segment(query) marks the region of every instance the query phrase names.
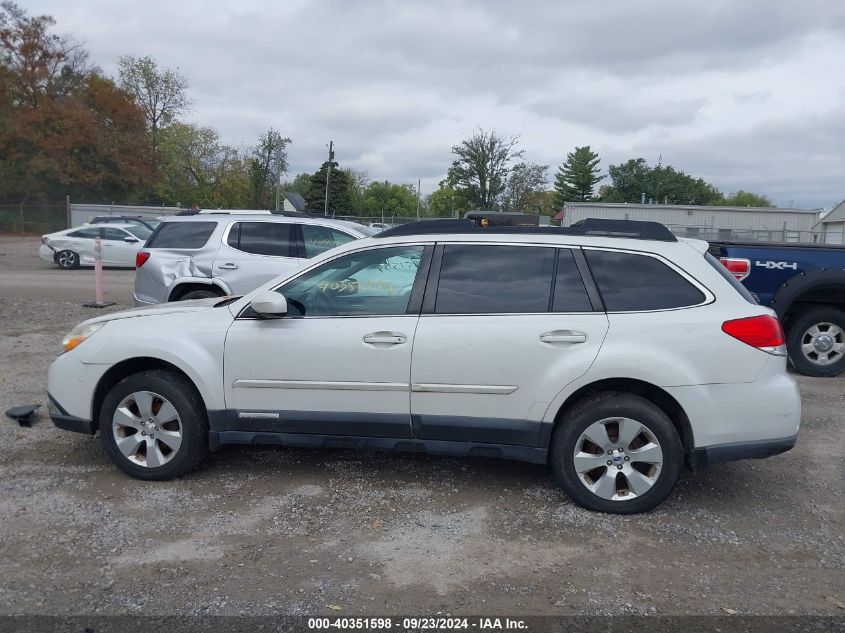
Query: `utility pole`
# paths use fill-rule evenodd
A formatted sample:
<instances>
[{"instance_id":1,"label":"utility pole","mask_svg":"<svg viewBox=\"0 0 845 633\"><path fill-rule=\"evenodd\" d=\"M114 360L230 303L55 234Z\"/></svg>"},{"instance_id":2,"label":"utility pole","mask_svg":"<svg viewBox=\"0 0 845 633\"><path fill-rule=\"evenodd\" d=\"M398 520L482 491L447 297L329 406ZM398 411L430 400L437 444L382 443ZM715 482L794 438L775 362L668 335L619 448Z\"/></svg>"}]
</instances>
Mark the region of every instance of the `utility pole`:
<instances>
[{"instance_id":1,"label":"utility pole","mask_svg":"<svg viewBox=\"0 0 845 633\"><path fill-rule=\"evenodd\" d=\"M416 216L417 214L417 220L421 219L420 218L420 197L421 179L418 179L417 197L416 204L417 202L417 211Z\"/></svg>"},{"instance_id":2,"label":"utility pole","mask_svg":"<svg viewBox=\"0 0 845 633\"><path fill-rule=\"evenodd\" d=\"M333 141L330 141L329 148L329 157L327 169L326 184L324 207L324 215L328 216L328 207L329 191L331 168L332 162L334 157L333 146Z\"/></svg>"}]
</instances>

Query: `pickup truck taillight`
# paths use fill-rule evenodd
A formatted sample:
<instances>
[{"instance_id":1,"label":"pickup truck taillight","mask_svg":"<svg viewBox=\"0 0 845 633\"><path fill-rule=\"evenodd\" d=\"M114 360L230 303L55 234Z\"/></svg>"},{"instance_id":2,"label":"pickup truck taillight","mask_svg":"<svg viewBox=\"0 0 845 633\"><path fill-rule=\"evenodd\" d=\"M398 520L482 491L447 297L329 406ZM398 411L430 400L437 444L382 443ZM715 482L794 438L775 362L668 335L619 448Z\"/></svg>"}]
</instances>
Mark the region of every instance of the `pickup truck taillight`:
<instances>
[{"instance_id":1,"label":"pickup truck taillight","mask_svg":"<svg viewBox=\"0 0 845 633\"><path fill-rule=\"evenodd\" d=\"M749 259L735 258L722 257L718 259L726 268L738 281L742 281L749 276L751 269L751 263Z\"/></svg>"},{"instance_id":2,"label":"pickup truck taillight","mask_svg":"<svg viewBox=\"0 0 845 633\"><path fill-rule=\"evenodd\" d=\"M730 320L723 323L722 330L729 335L744 343L773 355L782 356L787 356L784 333L780 323L776 317L769 315L759 315L751 317Z\"/></svg>"},{"instance_id":3,"label":"pickup truck taillight","mask_svg":"<svg viewBox=\"0 0 845 633\"><path fill-rule=\"evenodd\" d=\"M138 251L136 254L136 269L141 268L147 261L150 257L151 253L143 251Z\"/></svg>"}]
</instances>

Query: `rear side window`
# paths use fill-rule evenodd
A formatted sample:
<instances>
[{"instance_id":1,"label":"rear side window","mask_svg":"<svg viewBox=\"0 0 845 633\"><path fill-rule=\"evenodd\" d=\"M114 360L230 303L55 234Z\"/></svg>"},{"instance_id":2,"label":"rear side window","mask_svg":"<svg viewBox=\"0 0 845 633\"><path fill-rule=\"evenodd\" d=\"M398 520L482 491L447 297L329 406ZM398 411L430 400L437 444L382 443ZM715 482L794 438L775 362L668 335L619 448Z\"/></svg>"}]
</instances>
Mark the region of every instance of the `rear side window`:
<instances>
[{"instance_id":1,"label":"rear side window","mask_svg":"<svg viewBox=\"0 0 845 633\"><path fill-rule=\"evenodd\" d=\"M302 224L303 238L306 258L311 258L335 247L355 239L354 237L346 233L328 227L316 225Z\"/></svg>"},{"instance_id":2,"label":"rear side window","mask_svg":"<svg viewBox=\"0 0 845 633\"><path fill-rule=\"evenodd\" d=\"M656 258L637 254L585 249L585 254L594 278L606 307L607 311L639 311L669 309L697 305L705 300L704 294L674 270Z\"/></svg>"},{"instance_id":3,"label":"rear side window","mask_svg":"<svg viewBox=\"0 0 845 633\"><path fill-rule=\"evenodd\" d=\"M204 247L217 225L215 222L162 222L151 235L146 247L153 248L198 249Z\"/></svg>"},{"instance_id":4,"label":"rear side window","mask_svg":"<svg viewBox=\"0 0 845 633\"><path fill-rule=\"evenodd\" d=\"M757 305L758 302L748 289L731 274L724 265L709 253L705 253L705 258L712 267L716 269L719 274L730 283L739 294L750 303Z\"/></svg>"},{"instance_id":5,"label":"rear side window","mask_svg":"<svg viewBox=\"0 0 845 633\"><path fill-rule=\"evenodd\" d=\"M548 312L551 293L555 248L505 246L449 245L444 248L434 313L449 314L517 313L537 313Z\"/></svg>"},{"instance_id":6,"label":"rear side window","mask_svg":"<svg viewBox=\"0 0 845 633\"><path fill-rule=\"evenodd\" d=\"M109 228L105 228L105 239L110 240L122 240L130 236L125 232L121 229Z\"/></svg>"},{"instance_id":7,"label":"rear side window","mask_svg":"<svg viewBox=\"0 0 845 633\"><path fill-rule=\"evenodd\" d=\"M296 255L292 251L293 247L292 230L294 225L290 223L270 222L238 222L231 228L227 241L228 245L239 250L249 253L268 256L291 257Z\"/></svg>"},{"instance_id":8,"label":"rear side window","mask_svg":"<svg viewBox=\"0 0 845 633\"><path fill-rule=\"evenodd\" d=\"M78 230L68 234L71 237L78 238L82 238L93 239L99 236L99 228L88 228L84 229Z\"/></svg>"}]
</instances>

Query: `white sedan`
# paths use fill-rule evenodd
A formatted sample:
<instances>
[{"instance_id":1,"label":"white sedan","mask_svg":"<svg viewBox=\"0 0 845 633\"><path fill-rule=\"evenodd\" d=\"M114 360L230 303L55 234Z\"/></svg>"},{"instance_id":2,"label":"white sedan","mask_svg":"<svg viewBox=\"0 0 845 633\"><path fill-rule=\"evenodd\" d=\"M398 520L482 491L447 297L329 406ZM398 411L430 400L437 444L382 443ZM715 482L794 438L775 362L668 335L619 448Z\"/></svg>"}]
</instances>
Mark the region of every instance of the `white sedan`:
<instances>
[{"instance_id":1,"label":"white sedan","mask_svg":"<svg viewBox=\"0 0 845 633\"><path fill-rule=\"evenodd\" d=\"M93 266L95 242L96 237L102 237L102 262L104 266L126 267L135 268L135 256L152 232L147 227L133 224L110 224L106 226L85 225L42 236L39 255L43 260L55 263L62 269L72 269L82 266Z\"/></svg>"}]
</instances>

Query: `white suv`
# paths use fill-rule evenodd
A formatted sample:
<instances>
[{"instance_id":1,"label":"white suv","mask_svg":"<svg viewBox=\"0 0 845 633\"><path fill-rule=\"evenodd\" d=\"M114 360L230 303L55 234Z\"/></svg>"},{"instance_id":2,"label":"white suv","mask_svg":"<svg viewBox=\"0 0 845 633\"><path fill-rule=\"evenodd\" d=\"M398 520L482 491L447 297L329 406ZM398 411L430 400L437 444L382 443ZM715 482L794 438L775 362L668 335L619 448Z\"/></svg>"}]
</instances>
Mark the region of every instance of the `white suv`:
<instances>
[{"instance_id":1,"label":"white suv","mask_svg":"<svg viewBox=\"0 0 845 633\"><path fill-rule=\"evenodd\" d=\"M121 470L141 479L162 480L183 475L199 464L208 450L228 443L342 447L506 458L550 465L558 482L575 502L596 510L625 513L650 510L671 493L684 463L695 470L717 461L766 457L791 449L797 439L801 400L794 380L787 374L783 332L772 310L758 305L697 240L677 239L660 224L588 220L576 228L478 227L467 219L408 224L337 248L314 259L305 269L276 279L242 298L216 298L106 315L83 322L64 339L64 352L49 368L49 392L54 423L60 428L100 435L106 452Z\"/></svg>"}]
</instances>

